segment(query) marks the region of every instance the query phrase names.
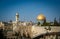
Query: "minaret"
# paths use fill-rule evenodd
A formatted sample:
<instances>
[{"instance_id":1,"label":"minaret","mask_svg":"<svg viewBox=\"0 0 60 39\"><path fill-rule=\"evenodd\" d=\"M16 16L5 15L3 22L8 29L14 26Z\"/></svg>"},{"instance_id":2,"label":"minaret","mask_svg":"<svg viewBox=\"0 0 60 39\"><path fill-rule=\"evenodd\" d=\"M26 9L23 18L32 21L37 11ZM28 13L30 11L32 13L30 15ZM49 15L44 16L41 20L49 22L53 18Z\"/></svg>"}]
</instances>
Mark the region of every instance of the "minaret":
<instances>
[{"instance_id":1,"label":"minaret","mask_svg":"<svg viewBox=\"0 0 60 39\"><path fill-rule=\"evenodd\" d=\"M16 13L16 22L20 21L19 20L19 15L20 14Z\"/></svg>"}]
</instances>

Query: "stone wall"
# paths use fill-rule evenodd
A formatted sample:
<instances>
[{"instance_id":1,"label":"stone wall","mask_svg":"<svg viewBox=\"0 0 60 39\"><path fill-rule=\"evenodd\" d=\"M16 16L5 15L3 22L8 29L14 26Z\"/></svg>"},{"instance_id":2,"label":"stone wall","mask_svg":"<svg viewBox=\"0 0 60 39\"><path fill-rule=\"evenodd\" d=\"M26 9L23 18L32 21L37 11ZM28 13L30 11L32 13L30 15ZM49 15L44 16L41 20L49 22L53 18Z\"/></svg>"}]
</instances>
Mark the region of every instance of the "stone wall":
<instances>
[{"instance_id":1,"label":"stone wall","mask_svg":"<svg viewBox=\"0 0 60 39\"><path fill-rule=\"evenodd\" d=\"M16 31L20 33L21 36L25 35L26 37L30 36L28 37L33 38L43 34L46 34L47 32L50 33L56 32L60 32L60 27L55 26L51 26L51 28L50 26L51 30L48 30L44 28L48 28L48 26L18 26L20 27L16 27Z\"/></svg>"}]
</instances>

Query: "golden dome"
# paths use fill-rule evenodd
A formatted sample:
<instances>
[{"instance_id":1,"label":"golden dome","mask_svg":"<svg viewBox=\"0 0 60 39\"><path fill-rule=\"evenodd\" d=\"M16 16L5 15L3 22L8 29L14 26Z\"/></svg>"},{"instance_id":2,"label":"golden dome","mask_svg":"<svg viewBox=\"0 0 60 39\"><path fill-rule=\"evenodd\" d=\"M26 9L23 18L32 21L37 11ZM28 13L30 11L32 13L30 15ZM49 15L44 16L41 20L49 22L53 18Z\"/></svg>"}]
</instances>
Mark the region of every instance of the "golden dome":
<instances>
[{"instance_id":1,"label":"golden dome","mask_svg":"<svg viewBox=\"0 0 60 39\"><path fill-rule=\"evenodd\" d=\"M37 20L45 20L46 19L44 15L42 14L41 14L37 16Z\"/></svg>"}]
</instances>

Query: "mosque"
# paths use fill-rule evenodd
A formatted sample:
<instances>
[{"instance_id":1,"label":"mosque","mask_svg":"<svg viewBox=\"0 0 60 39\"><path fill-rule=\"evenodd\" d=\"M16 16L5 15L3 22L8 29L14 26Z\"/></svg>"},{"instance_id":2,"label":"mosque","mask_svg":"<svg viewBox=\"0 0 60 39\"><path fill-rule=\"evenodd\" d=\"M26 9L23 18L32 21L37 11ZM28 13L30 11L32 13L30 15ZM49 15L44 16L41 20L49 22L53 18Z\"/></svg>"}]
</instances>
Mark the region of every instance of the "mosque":
<instances>
[{"instance_id":1,"label":"mosque","mask_svg":"<svg viewBox=\"0 0 60 39\"><path fill-rule=\"evenodd\" d=\"M60 39L60 25L59 27L55 26L42 26L42 24L46 23L46 18L43 14L39 14L37 17L37 19L38 23L28 22L23 22L19 21L19 13L16 13L16 17L15 15L16 19L16 21L8 22L0 22L0 29L3 29L4 37L5 35L6 39Z\"/></svg>"}]
</instances>

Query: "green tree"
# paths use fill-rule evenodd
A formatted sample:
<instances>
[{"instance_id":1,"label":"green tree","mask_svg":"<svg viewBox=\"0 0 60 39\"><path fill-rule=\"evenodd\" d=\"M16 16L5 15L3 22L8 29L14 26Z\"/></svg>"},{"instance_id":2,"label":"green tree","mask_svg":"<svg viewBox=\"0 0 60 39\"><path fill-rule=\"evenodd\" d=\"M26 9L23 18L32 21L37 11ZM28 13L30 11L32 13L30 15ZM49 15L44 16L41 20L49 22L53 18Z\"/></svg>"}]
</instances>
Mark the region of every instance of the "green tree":
<instances>
[{"instance_id":1,"label":"green tree","mask_svg":"<svg viewBox=\"0 0 60 39\"><path fill-rule=\"evenodd\" d=\"M37 24L39 27L40 23L40 22L38 22Z\"/></svg>"},{"instance_id":2,"label":"green tree","mask_svg":"<svg viewBox=\"0 0 60 39\"><path fill-rule=\"evenodd\" d=\"M59 27L60 25L60 16L59 18Z\"/></svg>"},{"instance_id":3,"label":"green tree","mask_svg":"<svg viewBox=\"0 0 60 39\"><path fill-rule=\"evenodd\" d=\"M58 26L58 23L55 17L54 19L54 26Z\"/></svg>"}]
</instances>

